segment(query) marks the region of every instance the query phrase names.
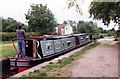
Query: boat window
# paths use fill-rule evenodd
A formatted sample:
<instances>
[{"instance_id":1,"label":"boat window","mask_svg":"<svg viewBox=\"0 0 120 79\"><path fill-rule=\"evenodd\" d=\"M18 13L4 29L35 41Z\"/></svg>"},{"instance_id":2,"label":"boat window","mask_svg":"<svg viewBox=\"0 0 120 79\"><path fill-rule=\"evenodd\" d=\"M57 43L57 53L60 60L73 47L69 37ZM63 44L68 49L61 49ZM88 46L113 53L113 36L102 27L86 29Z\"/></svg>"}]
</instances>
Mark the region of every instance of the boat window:
<instances>
[{"instance_id":1,"label":"boat window","mask_svg":"<svg viewBox=\"0 0 120 79\"><path fill-rule=\"evenodd\" d=\"M71 46L71 41L67 41L67 45L70 46Z\"/></svg>"},{"instance_id":2,"label":"boat window","mask_svg":"<svg viewBox=\"0 0 120 79\"><path fill-rule=\"evenodd\" d=\"M47 50L51 50L49 49L52 47L48 46L46 48Z\"/></svg>"},{"instance_id":3,"label":"boat window","mask_svg":"<svg viewBox=\"0 0 120 79\"><path fill-rule=\"evenodd\" d=\"M83 38L80 39L83 40Z\"/></svg>"},{"instance_id":4,"label":"boat window","mask_svg":"<svg viewBox=\"0 0 120 79\"><path fill-rule=\"evenodd\" d=\"M82 42L84 42L83 37L81 39Z\"/></svg>"},{"instance_id":5,"label":"boat window","mask_svg":"<svg viewBox=\"0 0 120 79\"><path fill-rule=\"evenodd\" d=\"M61 44L64 46L64 43Z\"/></svg>"},{"instance_id":6,"label":"boat window","mask_svg":"<svg viewBox=\"0 0 120 79\"><path fill-rule=\"evenodd\" d=\"M88 39L88 36L85 37Z\"/></svg>"}]
</instances>

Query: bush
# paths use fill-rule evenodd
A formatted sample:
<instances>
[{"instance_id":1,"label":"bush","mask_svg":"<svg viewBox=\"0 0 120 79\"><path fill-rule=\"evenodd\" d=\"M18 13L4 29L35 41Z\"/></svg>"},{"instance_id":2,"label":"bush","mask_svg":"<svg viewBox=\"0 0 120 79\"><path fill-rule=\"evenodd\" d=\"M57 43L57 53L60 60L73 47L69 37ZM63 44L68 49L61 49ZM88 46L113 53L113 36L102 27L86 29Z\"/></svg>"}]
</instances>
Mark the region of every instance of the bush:
<instances>
[{"instance_id":1,"label":"bush","mask_svg":"<svg viewBox=\"0 0 120 79\"><path fill-rule=\"evenodd\" d=\"M117 33L116 33L119 38L120 36L120 30L117 30Z\"/></svg>"},{"instance_id":2,"label":"bush","mask_svg":"<svg viewBox=\"0 0 120 79\"><path fill-rule=\"evenodd\" d=\"M81 32L76 31L72 32L75 34L79 34Z\"/></svg>"},{"instance_id":3,"label":"bush","mask_svg":"<svg viewBox=\"0 0 120 79\"><path fill-rule=\"evenodd\" d=\"M2 41L11 41L15 38L17 38L16 32L3 32L1 33L0 34L1 36L2 34ZM26 32L26 38L28 38L32 36L40 36L40 34L39 33L31 32Z\"/></svg>"}]
</instances>

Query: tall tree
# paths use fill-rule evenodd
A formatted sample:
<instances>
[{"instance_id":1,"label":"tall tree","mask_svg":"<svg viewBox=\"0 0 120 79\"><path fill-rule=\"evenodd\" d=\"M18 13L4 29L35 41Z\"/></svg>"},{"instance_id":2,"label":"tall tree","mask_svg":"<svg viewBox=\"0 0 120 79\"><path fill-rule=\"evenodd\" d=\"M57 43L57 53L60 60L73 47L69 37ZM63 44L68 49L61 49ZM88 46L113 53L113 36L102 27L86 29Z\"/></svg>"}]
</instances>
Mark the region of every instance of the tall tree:
<instances>
[{"instance_id":1,"label":"tall tree","mask_svg":"<svg viewBox=\"0 0 120 79\"><path fill-rule=\"evenodd\" d=\"M28 21L28 23L30 27L31 31L43 33L46 33L50 31L55 31L55 27L57 26L57 22L56 22L53 14L47 7L47 5L43 6L42 4L33 4L29 7L31 7L31 11L30 9L26 15L25 13L26 18Z\"/></svg>"}]
</instances>

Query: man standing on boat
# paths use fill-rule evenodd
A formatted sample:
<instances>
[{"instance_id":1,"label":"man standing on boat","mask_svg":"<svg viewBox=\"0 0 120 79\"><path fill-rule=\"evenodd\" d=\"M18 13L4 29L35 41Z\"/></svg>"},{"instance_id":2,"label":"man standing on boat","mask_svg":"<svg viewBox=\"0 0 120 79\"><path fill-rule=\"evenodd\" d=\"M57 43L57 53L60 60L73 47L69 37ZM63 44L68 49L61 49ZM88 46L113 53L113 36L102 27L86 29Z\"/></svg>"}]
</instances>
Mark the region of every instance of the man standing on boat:
<instances>
[{"instance_id":1,"label":"man standing on boat","mask_svg":"<svg viewBox=\"0 0 120 79\"><path fill-rule=\"evenodd\" d=\"M22 29L23 24L19 24L21 25L18 25L18 29L16 31L18 42L18 54L19 52L18 56L19 58L20 52L20 48L22 45L22 55L24 59L25 57L25 43L24 39L26 38L25 32L26 31Z\"/></svg>"}]
</instances>

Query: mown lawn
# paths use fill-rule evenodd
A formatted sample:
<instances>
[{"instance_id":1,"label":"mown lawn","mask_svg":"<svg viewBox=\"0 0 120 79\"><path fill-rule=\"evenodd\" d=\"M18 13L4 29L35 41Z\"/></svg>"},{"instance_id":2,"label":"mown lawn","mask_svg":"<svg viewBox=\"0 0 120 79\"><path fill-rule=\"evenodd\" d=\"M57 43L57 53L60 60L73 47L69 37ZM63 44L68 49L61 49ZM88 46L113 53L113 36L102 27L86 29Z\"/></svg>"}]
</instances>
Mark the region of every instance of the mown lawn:
<instances>
[{"instance_id":1,"label":"mown lawn","mask_svg":"<svg viewBox=\"0 0 120 79\"><path fill-rule=\"evenodd\" d=\"M2 51L0 51L1 55L0 53L0 58L5 58L13 56L17 54L15 50L11 41L3 41L1 45L0 45L2 49ZM17 46L17 42L15 42L16 48Z\"/></svg>"},{"instance_id":2,"label":"mown lawn","mask_svg":"<svg viewBox=\"0 0 120 79\"><path fill-rule=\"evenodd\" d=\"M42 69L36 70L33 71L35 72L30 72L29 75L23 75L23 77L21 79L25 77L31 78L30 77L32 78L30 79L34 78L38 78L41 77L39 78L44 77L61 77L62 73L63 72L66 70L62 69L64 67L73 65L72 64L72 62L80 58L81 58L82 55L86 53L85 52L95 47L101 43L96 42L91 45L89 45L89 46L84 48L78 52L77 52L73 55L69 56L71 57L64 58L60 60L57 61L59 62L54 63L56 62L50 62L49 65L45 65L47 66L40 68Z\"/></svg>"}]
</instances>

